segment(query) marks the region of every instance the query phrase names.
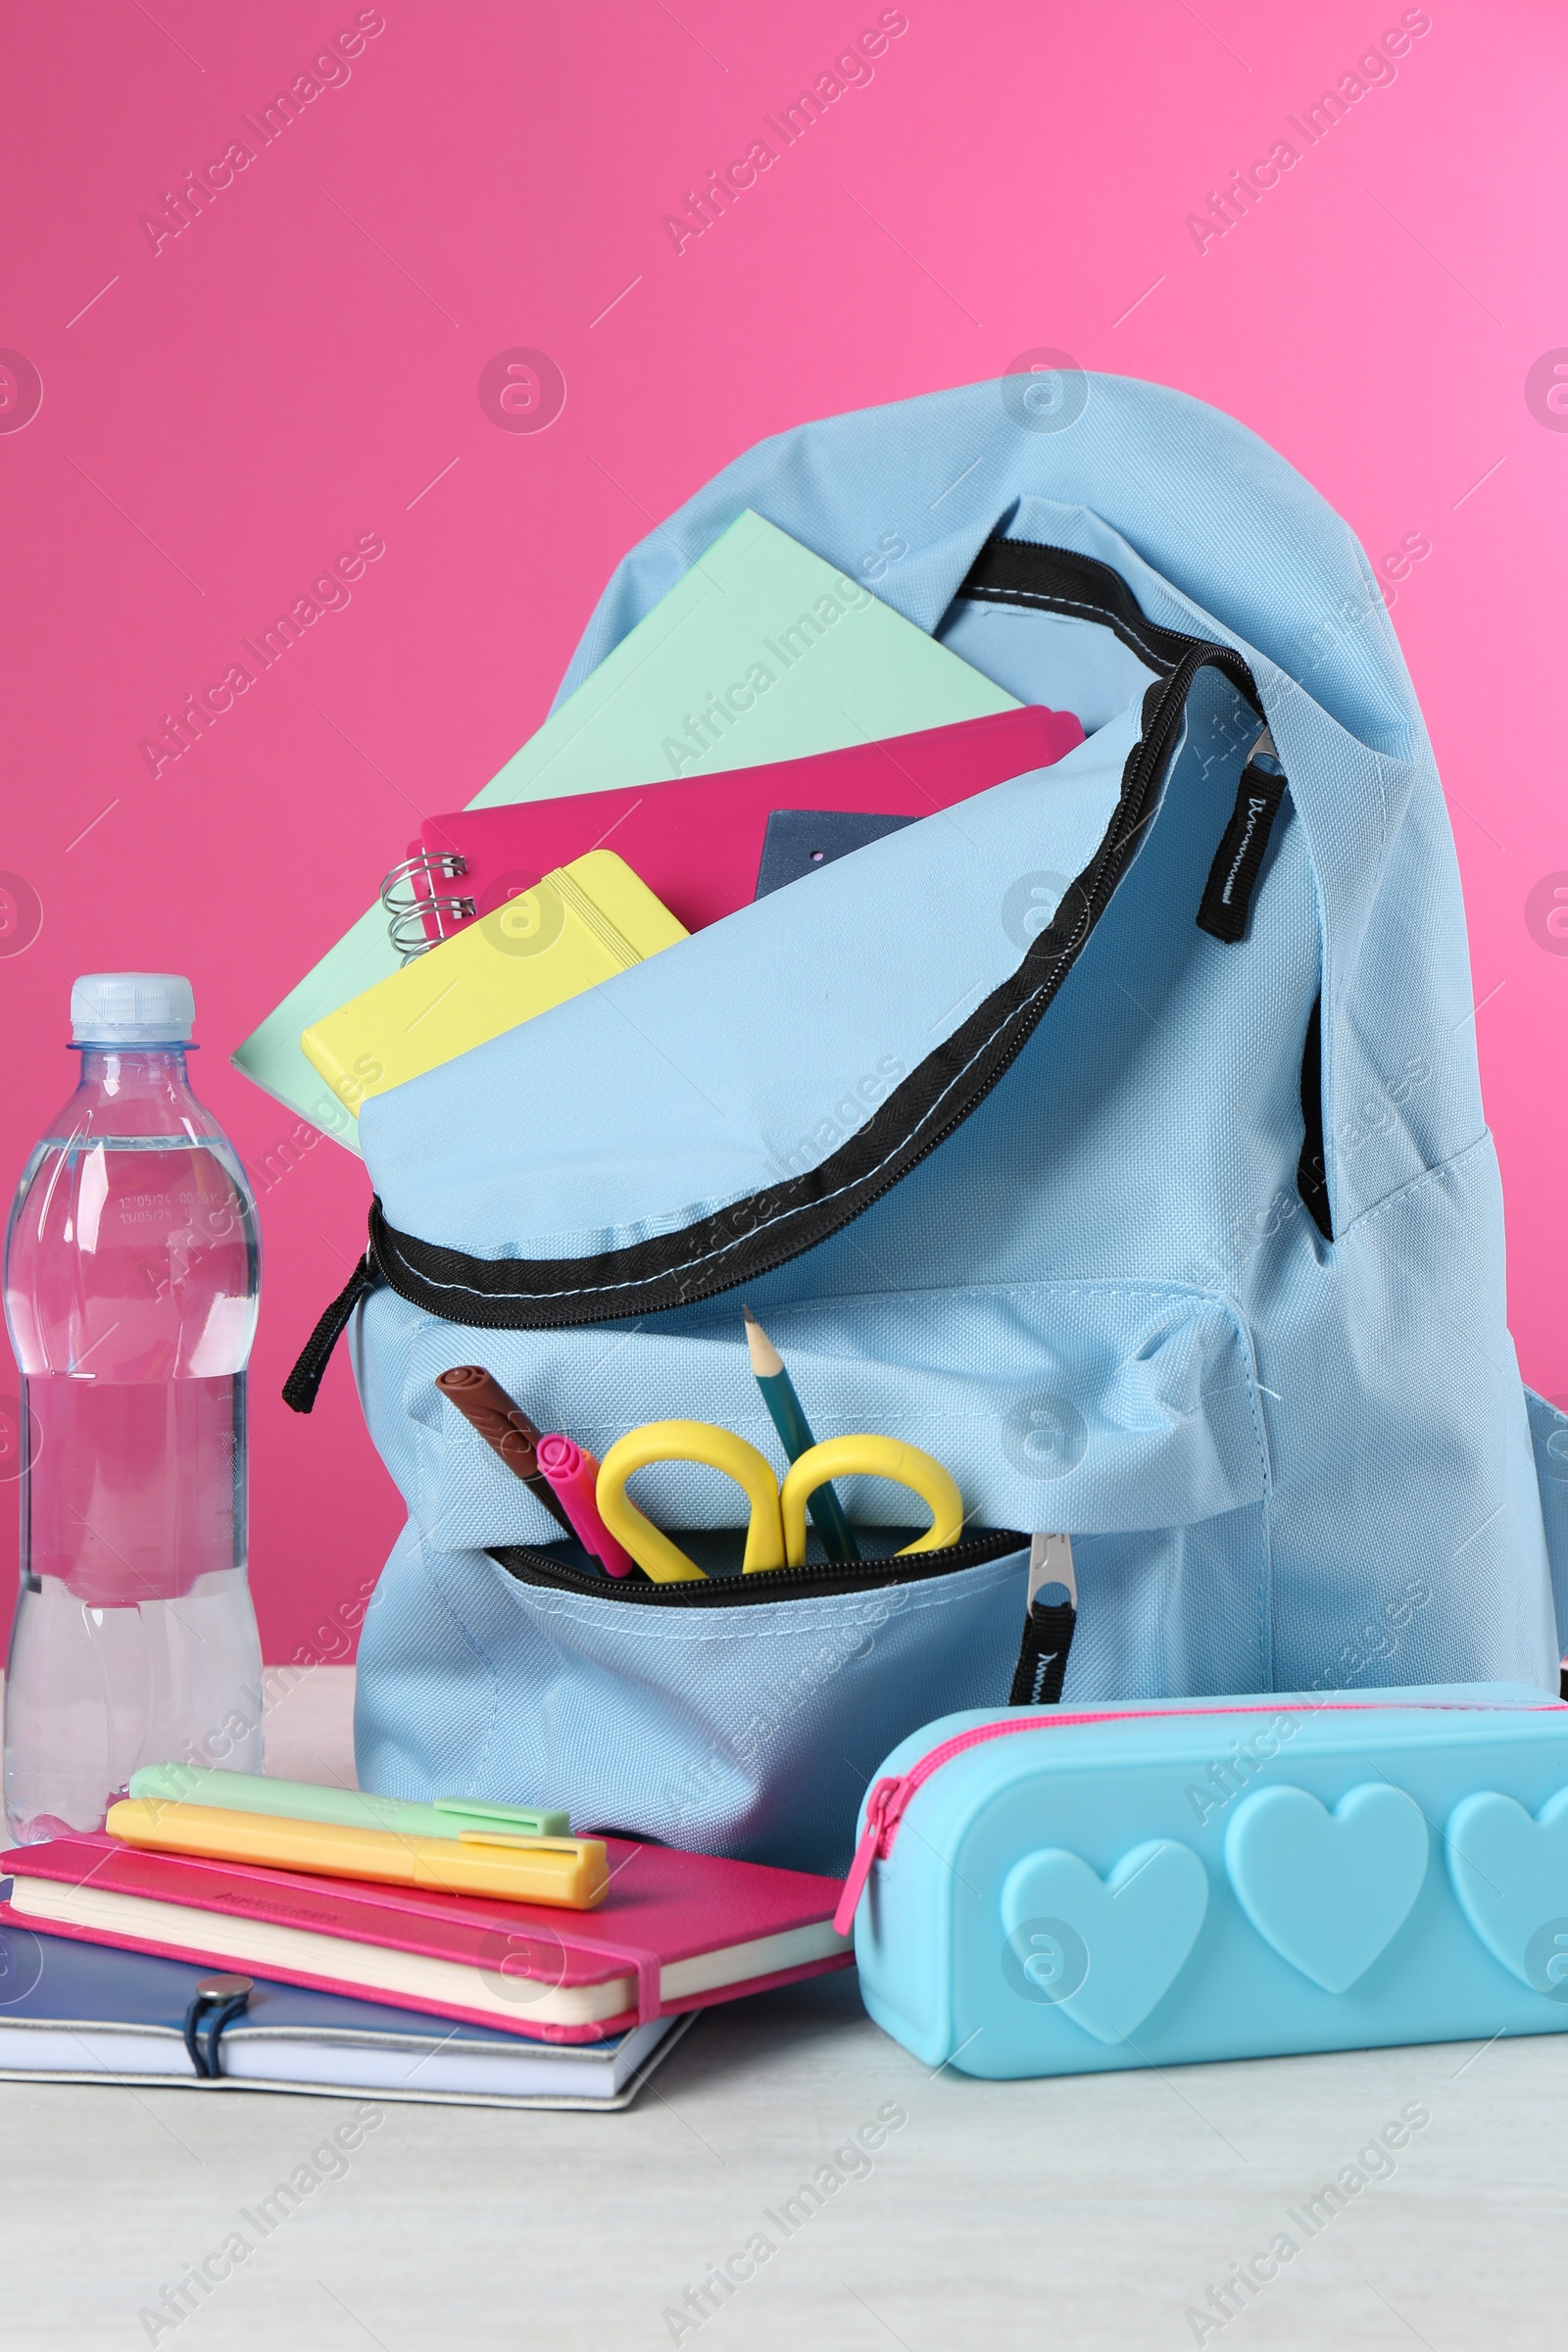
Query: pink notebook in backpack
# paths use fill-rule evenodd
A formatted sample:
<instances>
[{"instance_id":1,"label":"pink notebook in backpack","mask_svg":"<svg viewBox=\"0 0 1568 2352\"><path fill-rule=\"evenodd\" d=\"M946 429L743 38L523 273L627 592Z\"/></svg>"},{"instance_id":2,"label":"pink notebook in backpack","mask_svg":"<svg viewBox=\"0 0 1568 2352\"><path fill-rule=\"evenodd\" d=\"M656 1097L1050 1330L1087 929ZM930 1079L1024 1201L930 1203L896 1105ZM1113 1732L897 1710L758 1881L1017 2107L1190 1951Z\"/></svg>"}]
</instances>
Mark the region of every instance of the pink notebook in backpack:
<instances>
[{"instance_id":1,"label":"pink notebook in backpack","mask_svg":"<svg viewBox=\"0 0 1568 2352\"><path fill-rule=\"evenodd\" d=\"M601 847L614 850L689 931L714 922L752 901L769 813L783 808L851 811L914 819L930 815L1008 779L1055 762L1085 738L1074 715L1031 706L791 760L622 789L431 816L382 887L394 944L405 955L421 952L537 882L544 873Z\"/></svg>"}]
</instances>

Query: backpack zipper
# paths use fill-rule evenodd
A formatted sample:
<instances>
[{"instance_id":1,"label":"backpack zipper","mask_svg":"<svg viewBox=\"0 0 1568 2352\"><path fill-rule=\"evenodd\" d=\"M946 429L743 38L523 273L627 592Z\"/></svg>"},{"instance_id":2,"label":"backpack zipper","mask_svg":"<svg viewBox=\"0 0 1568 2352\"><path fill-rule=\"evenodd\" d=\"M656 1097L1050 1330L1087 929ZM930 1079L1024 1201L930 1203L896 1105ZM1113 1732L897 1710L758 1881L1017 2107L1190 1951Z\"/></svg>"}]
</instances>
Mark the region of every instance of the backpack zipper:
<instances>
[{"instance_id":1,"label":"backpack zipper","mask_svg":"<svg viewBox=\"0 0 1568 2352\"><path fill-rule=\"evenodd\" d=\"M901 1775L885 1776L874 1784L866 1800L864 1824L834 1918L835 1933L848 1936L873 1863L890 1857L899 1827L914 1795L946 1763L977 1746L1009 1734L1046 1731L1092 1724L1262 1714L1280 1702L1266 1696L1253 1705L1168 1707L1063 1713L1054 1711L1024 1718L1015 1716L973 1727L939 1743ZM1418 1700L1312 1701L1311 1712L1385 1711L1564 1712L1562 1701L1544 1700L1539 1703Z\"/></svg>"},{"instance_id":2,"label":"backpack zipper","mask_svg":"<svg viewBox=\"0 0 1568 2352\"><path fill-rule=\"evenodd\" d=\"M662 1584L638 1576L612 1580L596 1571L573 1568L531 1545L489 1546L489 1557L519 1582L610 1602L692 1608L736 1607L797 1597L873 1591L922 1582L1027 1550L1031 1538L1013 1530L991 1530L937 1552L886 1556L846 1563L810 1562L798 1567L703 1578L701 1582Z\"/></svg>"},{"instance_id":3,"label":"backpack zipper","mask_svg":"<svg viewBox=\"0 0 1568 2352\"><path fill-rule=\"evenodd\" d=\"M473 1328L566 1329L707 1301L794 1261L874 1204L956 1132L1012 1065L1045 1015L1112 895L1157 802L1153 797L1178 736L1189 693L1202 668L1213 667L1263 716L1255 685L1244 657L1225 645L1156 628L1144 617L1144 630L1159 644L1142 650L1165 671L1145 693L1137 741L1124 767L1121 793L1099 849L1014 974L987 1004L1013 991L1016 1001L995 1019L985 1070L954 1112L910 1150L923 1121L916 1116L902 1148L876 1147L883 1173L838 1188L854 1204L828 1221L810 1220L800 1239L764 1238L767 1230L807 1216L813 1201L787 1202L766 1193L731 1205L721 1220L730 1231L708 1249L702 1227L686 1231L699 1260L652 1267L646 1276L536 1296L505 1284L512 1271L561 1284L564 1263L481 1259L400 1233L386 1223L378 1197L370 1205L368 1248L341 1296L323 1314L285 1386L284 1398L293 1410L309 1413L333 1348L356 1305L380 1282L427 1313ZM1109 582L1105 595L1132 603L1120 578L1093 560L1079 559L1079 569ZM578 1281L609 1265L585 1260ZM705 1259L712 1270L696 1277L687 1269ZM811 1173L818 1185L829 1162ZM1025 993L1018 984L1039 973Z\"/></svg>"}]
</instances>

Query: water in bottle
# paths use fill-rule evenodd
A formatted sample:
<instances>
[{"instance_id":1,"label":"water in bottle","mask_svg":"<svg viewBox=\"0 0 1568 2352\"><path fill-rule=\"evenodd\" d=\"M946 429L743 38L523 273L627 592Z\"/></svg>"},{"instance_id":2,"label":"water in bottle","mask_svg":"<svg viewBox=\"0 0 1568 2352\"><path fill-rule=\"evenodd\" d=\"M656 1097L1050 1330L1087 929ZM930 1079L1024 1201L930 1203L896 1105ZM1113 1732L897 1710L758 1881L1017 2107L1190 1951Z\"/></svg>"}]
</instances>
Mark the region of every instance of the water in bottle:
<instances>
[{"instance_id":1,"label":"water in bottle","mask_svg":"<svg viewBox=\"0 0 1568 2352\"><path fill-rule=\"evenodd\" d=\"M236 1153L190 1090L185 1068L195 1004L188 980L169 975L100 974L76 981L71 1006L79 1083L27 1162L7 1232L4 1276L7 1326L23 1376L20 1449L22 1495L21 1589L5 1682L4 1794L11 1838L23 1843L98 1826L140 1763L180 1759L258 1772L262 1762L261 1660L247 1575L246 1369L256 1319L260 1262L255 1203Z\"/></svg>"}]
</instances>

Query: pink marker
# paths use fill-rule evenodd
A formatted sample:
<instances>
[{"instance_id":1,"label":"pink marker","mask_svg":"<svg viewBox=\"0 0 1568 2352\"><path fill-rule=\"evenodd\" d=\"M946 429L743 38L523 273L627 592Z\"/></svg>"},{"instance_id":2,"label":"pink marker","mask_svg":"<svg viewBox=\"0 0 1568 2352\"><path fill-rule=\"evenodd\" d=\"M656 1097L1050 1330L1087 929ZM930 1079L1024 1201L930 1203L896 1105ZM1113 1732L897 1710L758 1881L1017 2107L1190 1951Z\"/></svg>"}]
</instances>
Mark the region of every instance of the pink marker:
<instances>
[{"instance_id":1,"label":"pink marker","mask_svg":"<svg viewBox=\"0 0 1568 2352\"><path fill-rule=\"evenodd\" d=\"M592 1454L562 1434L542 1436L535 1450L538 1466L562 1504L583 1545L612 1577L630 1574L636 1563L607 1528L597 1508L596 1490L600 1464Z\"/></svg>"}]
</instances>

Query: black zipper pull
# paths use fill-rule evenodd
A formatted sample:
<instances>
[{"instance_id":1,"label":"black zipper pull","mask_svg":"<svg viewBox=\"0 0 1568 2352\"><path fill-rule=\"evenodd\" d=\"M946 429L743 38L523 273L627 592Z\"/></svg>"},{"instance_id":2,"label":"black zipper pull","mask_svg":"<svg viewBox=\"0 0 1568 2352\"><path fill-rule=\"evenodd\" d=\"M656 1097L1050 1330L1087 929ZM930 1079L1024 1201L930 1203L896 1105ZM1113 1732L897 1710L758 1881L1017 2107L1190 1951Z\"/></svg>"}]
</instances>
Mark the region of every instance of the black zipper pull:
<instances>
[{"instance_id":1,"label":"black zipper pull","mask_svg":"<svg viewBox=\"0 0 1568 2352\"><path fill-rule=\"evenodd\" d=\"M1211 866L1197 917L1198 926L1225 944L1239 944L1245 936L1248 918L1273 826L1288 784L1280 767L1270 730L1265 727L1252 747L1240 779L1235 807Z\"/></svg>"},{"instance_id":2,"label":"black zipper pull","mask_svg":"<svg viewBox=\"0 0 1568 2352\"><path fill-rule=\"evenodd\" d=\"M1008 1705L1056 1704L1060 1700L1068 1656L1076 1627L1077 1593L1070 1537L1065 1534L1035 1534L1031 1541L1026 1615L1021 1646L1008 1701Z\"/></svg>"},{"instance_id":3,"label":"black zipper pull","mask_svg":"<svg viewBox=\"0 0 1568 2352\"><path fill-rule=\"evenodd\" d=\"M282 1389L282 1400L294 1411L306 1415L312 1411L326 1368L337 1342L361 1300L380 1284L381 1278L368 1247L344 1288L319 1318Z\"/></svg>"}]
</instances>

